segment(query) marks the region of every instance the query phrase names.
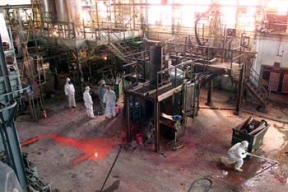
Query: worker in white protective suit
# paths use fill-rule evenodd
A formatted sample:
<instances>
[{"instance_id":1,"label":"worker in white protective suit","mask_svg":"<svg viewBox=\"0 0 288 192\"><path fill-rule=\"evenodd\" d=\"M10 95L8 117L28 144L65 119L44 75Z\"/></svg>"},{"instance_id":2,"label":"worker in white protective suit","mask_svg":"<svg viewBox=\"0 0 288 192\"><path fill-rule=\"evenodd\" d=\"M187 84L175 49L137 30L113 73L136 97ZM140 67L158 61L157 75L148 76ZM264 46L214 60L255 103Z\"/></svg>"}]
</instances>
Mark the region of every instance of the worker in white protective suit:
<instances>
[{"instance_id":1,"label":"worker in white protective suit","mask_svg":"<svg viewBox=\"0 0 288 192\"><path fill-rule=\"evenodd\" d=\"M243 160L248 154L246 151L249 145L250 144L246 141L242 141L237 143L230 148L227 153L228 156L226 157L221 157L221 162L227 166L235 164L234 165L234 169L240 172L244 171L241 168L244 162Z\"/></svg>"},{"instance_id":2,"label":"worker in white protective suit","mask_svg":"<svg viewBox=\"0 0 288 192\"><path fill-rule=\"evenodd\" d=\"M70 78L67 78L66 81L66 85L65 83L64 90L65 94L67 97L68 103L68 107L71 108L71 107L76 108L75 95L75 90L74 86L70 80Z\"/></svg>"},{"instance_id":3,"label":"worker in white protective suit","mask_svg":"<svg viewBox=\"0 0 288 192\"><path fill-rule=\"evenodd\" d=\"M107 118L111 118L116 116L116 112L115 108L116 102L116 95L114 91L113 90L112 91L110 86L106 86L106 91L103 97L103 102L106 103L106 116Z\"/></svg>"},{"instance_id":4,"label":"worker in white protective suit","mask_svg":"<svg viewBox=\"0 0 288 192\"><path fill-rule=\"evenodd\" d=\"M100 84L98 88L98 94L100 102L100 107L102 111L105 107L103 100L104 95L106 91L105 80L102 79L100 82Z\"/></svg>"},{"instance_id":5,"label":"worker in white protective suit","mask_svg":"<svg viewBox=\"0 0 288 192\"><path fill-rule=\"evenodd\" d=\"M83 94L84 106L85 104L86 112L87 116L93 119L95 118L93 108L93 103L92 98L90 94L90 88L91 87L87 86L86 85L85 90Z\"/></svg>"}]
</instances>

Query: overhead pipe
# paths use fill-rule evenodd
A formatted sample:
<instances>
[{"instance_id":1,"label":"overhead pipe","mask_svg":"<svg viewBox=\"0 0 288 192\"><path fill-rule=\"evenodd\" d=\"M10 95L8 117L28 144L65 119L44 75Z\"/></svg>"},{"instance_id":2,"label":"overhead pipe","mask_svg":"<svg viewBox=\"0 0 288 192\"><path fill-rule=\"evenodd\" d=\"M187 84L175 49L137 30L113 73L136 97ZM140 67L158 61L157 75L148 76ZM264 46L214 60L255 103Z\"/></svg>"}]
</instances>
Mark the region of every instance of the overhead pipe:
<instances>
[{"instance_id":1,"label":"overhead pipe","mask_svg":"<svg viewBox=\"0 0 288 192\"><path fill-rule=\"evenodd\" d=\"M200 40L198 33L198 28L197 27L198 23L203 16L210 12L210 10L216 5L214 4L213 3L205 13L203 13L199 16L198 17L195 22L194 30L195 32L196 40L198 44L199 45L203 45Z\"/></svg>"}]
</instances>

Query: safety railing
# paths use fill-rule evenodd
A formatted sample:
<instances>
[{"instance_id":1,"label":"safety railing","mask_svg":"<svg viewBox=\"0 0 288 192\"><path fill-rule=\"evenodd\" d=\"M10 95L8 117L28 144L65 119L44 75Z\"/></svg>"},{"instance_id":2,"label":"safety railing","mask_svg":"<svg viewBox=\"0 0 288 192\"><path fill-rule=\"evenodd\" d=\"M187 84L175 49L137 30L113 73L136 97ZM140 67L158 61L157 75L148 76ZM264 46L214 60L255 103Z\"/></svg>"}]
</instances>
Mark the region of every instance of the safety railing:
<instances>
[{"instance_id":1,"label":"safety railing","mask_svg":"<svg viewBox=\"0 0 288 192\"><path fill-rule=\"evenodd\" d=\"M262 78L261 77L252 67L250 70L250 73L246 75L246 79L249 79L250 82L253 83L258 90L259 91L263 94L264 94L265 98L266 101L269 97L270 93L269 92L269 88L268 91L265 87L265 85L269 86L268 85L267 81Z\"/></svg>"},{"instance_id":2,"label":"safety railing","mask_svg":"<svg viewBox=\"0 0 288 192\"><path fill-rule=\"evenodd\" d=\"M171 91L176 88L182 88L182 87L184 83L187 79L190 80L193 78L194 69L194 65L192 60L189 60L169 68L157 72L157 75L156 80L157 78L156 85L156 98L158 98L159 94L159 90L162 86L166 86L170 83L172 86Z\"/></svg>"}]
</instances>

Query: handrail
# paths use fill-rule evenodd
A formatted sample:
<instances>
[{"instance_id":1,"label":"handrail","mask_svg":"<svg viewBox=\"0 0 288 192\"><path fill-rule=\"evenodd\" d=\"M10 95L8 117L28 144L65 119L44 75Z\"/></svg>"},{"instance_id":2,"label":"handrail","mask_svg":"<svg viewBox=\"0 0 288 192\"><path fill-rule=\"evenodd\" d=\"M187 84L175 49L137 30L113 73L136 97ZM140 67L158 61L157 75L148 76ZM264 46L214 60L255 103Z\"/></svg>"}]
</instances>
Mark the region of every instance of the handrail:
<instances>
[{"instance_id":1,"label":"handrail","mask_svg":"<svg viewBox=\"0 0 288 192\"><path fill-rule=\"evenodd\" d=\"M262 84L262 82L266 82L266 80L265 80L261 77L260 76L252 67L250 70L249 78L253 84L255 82L258 89L260 89L260 91L265 93L266 98L265 99L269 98L269 94L270 95L268 91ZM268 86L268 83L267 84Z\"/></svg>"},{"instance_id":2,"label":"handrail","mask_svg":"<svg viewBox=\"0 0 288 192\"><path fill-rule=\"evenodd\" d=\"M160 78L162 73L163 74L165 72L173 72L174 70L175 75L175 83L173 88L176 88L177 86L177 77L180 75L184 75L182 76L186 77L188 74L190 79L192 78L193 70L193 61L191 60L189 60L182 63L181 63L169 68L161 70L162 71L157 72L156 90L156 92L155 97L158 98L158 91L159 87L163 84L157 82L159 82L159 76ZM178 70L181 66L182 67L187 65L191 66L190 67L182 71L182 73L177 75L177 68ZM183 78L183 82L185 79L185 78Z\"/></svg>"}]
</instances>

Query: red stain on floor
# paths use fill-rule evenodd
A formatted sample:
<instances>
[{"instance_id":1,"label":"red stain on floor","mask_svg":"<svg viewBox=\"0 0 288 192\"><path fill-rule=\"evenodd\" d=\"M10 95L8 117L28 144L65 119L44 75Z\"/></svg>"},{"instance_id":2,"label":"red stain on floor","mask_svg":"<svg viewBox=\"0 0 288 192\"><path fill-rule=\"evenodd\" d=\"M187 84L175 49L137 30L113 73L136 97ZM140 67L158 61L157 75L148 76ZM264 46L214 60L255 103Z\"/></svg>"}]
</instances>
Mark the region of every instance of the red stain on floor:
<instances>
[{"instance_id":1,"label":"red stain on floor","mask_svg":"<svg viewBox=\"0 0 288 192\"><path fill-rule=\"evenodd\" d=\"M23 142L21 142L21 146L23 147L23 146L31 144L40 140L40 139L49 138L55 140L55 142L59 144L59 145L73 147L77 149L83 153L83 155L82 156L78 158L73 160L71 164L73 166L85 160L100 160L105 158L111 153L113 144L111 140L112 139L106 138L97 137L91 138L86 138L78 139L66 137L61 136L61 135L52 134L50 135L46 135L35 137L34 137Z\"/></svg>"}]
</instances>

